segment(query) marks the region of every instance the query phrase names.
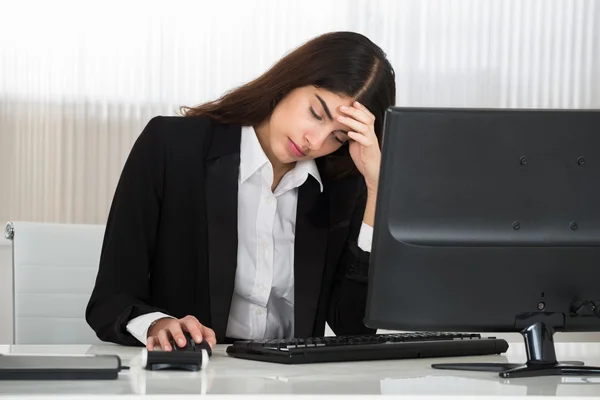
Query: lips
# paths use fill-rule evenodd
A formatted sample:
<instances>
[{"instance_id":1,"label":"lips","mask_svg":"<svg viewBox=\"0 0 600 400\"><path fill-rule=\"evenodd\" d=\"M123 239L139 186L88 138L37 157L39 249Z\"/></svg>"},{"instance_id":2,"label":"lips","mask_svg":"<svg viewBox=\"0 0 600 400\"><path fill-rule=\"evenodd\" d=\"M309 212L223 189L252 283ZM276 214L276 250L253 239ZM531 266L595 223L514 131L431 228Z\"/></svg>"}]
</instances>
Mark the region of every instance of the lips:
<instances>
[{"instance_id":1,"label":"lips","mask_svg":"<svg viewBox=\"0 0 600 400\"><path fill-rule=\"evenodd\" d=\"M301 157L306 156L306 154L290 139L289 141L291 150L296 156Z\"/></svg>"}]
</instances>

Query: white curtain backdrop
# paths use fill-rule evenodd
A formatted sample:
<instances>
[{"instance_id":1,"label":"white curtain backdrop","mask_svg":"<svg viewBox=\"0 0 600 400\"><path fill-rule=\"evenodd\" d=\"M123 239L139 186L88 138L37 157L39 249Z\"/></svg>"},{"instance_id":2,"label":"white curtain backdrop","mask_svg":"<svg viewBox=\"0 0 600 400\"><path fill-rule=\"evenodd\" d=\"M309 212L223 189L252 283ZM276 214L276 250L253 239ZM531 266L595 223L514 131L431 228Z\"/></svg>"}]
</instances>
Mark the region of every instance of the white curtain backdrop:
<instances>
[{"instance_id":1,"label":"white curtain backdrop","mask_svg":"<svg viewBox=\"0 0 600 400\"><path fill-rule=\"evenodd\" d=\"M300 1L267 0L70 2L48 1L0 0L0 221L23 220L78 223L104 223L123 163L134 141L148 120L155 115L173 115L181 105L193 105L216 98L226 91L259 75L287 52L312 37L328 31L351 30L366 34L386 51L397 73L397 105L422 106L551 108L600 108L600 0L306 0Z\"/></svg>"}]
</instances>

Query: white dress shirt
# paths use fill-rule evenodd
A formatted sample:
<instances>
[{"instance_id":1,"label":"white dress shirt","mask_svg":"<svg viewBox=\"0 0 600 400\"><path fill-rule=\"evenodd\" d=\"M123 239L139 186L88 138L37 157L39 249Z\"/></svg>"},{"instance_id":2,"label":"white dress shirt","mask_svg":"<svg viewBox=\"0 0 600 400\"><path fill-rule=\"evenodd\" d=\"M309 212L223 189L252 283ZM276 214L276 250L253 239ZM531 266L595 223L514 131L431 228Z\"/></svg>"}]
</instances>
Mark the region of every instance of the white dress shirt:
<instances>
[{"instance_id":1,"label":"white dress shirt","mask_svg":"<svg viewBox=\"0 0 600 400\"><path fill-rule=\"evenodd\" d=\"M238 180L238 249L234 291L228 321L226 337L255 340L294 337L294 248L296 213L299 187L311 176L318 181L323 191L320 174L313 160L298 161L291 171L284 175L277 187L272 192L273 176L272 166L261 147L253 127L243 127L240 148L240 166ZM155 320L170 316L158 311L134 318L127 323L127 330L145 345L149 326ZM363 222L357 243L363 251L370 252L373 229Z\"/></svg>"}]
</instances>

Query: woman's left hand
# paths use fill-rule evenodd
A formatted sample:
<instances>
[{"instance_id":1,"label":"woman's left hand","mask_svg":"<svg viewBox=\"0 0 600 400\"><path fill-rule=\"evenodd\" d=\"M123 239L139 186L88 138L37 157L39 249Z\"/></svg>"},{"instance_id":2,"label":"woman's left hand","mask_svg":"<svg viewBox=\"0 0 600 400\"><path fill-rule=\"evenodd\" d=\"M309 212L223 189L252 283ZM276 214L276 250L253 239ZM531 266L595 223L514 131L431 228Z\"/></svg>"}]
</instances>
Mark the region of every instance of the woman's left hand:
<instances>
[{"instance_id":1,"label":"woman's left hand","mask_svg":"<svg viewBox=\"0 0 600 400\"><path fill-rule=\"evenodd\" d=\"M349 144L349 151L353 161L365 180L367 188L371 193L376 193L377 189L381 159L381 152L379 147L378 140L374 130L375 117L365 106L355 101L351 107L340 107L341 112L346 115L338 117L338 121L346 125L350 128L348 135L351 140Z\"/></svg>"}]
</instances>

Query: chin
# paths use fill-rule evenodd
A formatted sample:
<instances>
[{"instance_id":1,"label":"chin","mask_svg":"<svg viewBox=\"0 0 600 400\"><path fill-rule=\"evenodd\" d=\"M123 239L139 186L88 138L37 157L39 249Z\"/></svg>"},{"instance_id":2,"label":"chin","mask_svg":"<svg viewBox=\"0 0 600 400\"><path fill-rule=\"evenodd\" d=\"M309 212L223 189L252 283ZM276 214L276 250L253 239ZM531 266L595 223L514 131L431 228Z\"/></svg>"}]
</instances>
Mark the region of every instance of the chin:
<instances>
[{"instance_id":1,"label":"chin","mask_svg":"<svg viewBox=\"0 0 600 400\"><path fill-rule=\"evenodd\" d=\"M297 160L286 154L283 156L276 154L277 159L281 162L281 163L286 164L292 163L297 161Z\"/></svg>"},{"instance_id":2,"label":"chin","mask_svg":"<svg viewBox=\"0 0 600 400\"><path fill-rule=\"evenodd\" d=\"M275 148L273 153L279 162L286 164L291 163L296 161L288 152L284 145L280 145L276 149Z\"/></svg>"},{"instance_id":3,"label":"chin","mask_svg":"<svg viewBox=\"0 0 600 400\"><path fill-rule=\"evenodd\" d=\"M275 160L274 161L282 163L287 163L290 161L286 158L281 156L283 155L280 152L274 151L273 155L275 156Z\"/></svg>"}]
</instances>

